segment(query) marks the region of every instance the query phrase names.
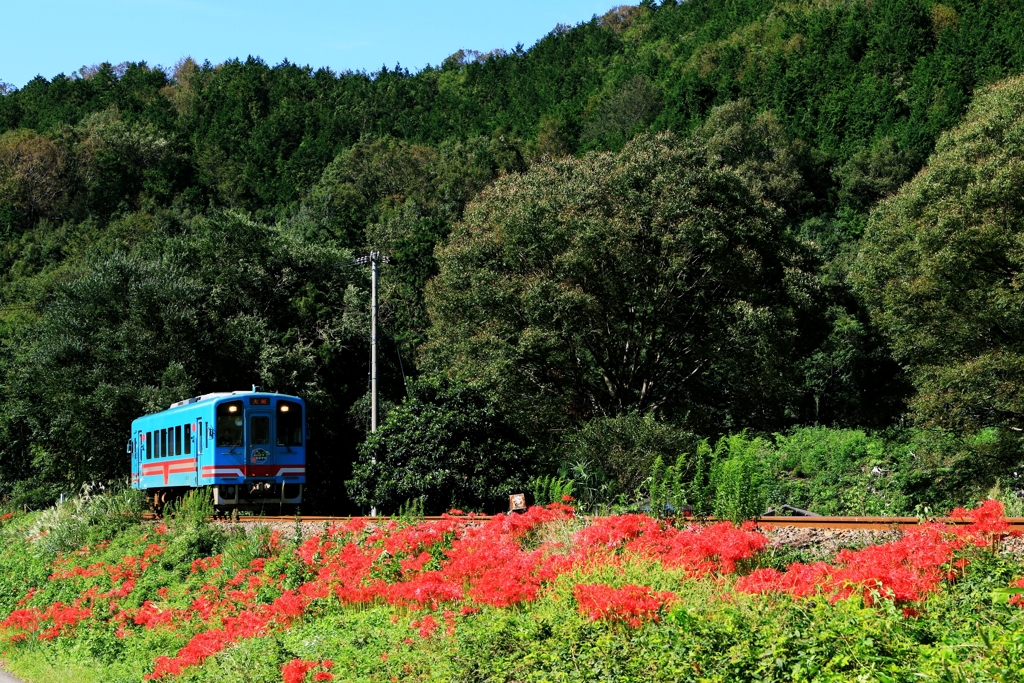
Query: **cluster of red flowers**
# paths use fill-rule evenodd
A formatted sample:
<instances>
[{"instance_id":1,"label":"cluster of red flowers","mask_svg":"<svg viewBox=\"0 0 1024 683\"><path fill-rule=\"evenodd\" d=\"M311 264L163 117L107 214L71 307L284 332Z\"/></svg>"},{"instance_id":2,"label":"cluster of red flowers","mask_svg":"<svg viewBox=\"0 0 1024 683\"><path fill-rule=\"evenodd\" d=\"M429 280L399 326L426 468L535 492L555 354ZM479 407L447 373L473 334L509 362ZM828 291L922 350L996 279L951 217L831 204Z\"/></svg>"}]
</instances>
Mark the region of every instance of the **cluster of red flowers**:
<instances>
[{"instance_id":1,"label":"cluster of red flowers","mask_svg":"<svg viewBox=\"0 0 1024 683\"><path fill-rule=\"evenodd\" d=\"M914 602L939 589L943 579L953 580L968 562L964 559L954 560L955 552L967 545L988 546L1008 531L1002 504L990 499L974 510L956 509L952 516L970 520L969 524L957 526L935 523L922 525L893 542L867 547L858 551L843 550L838 553L834 565L821 562L810 564L794 563L784 572L768 568L757 570L737 580L736 590L749 593L777 592L803 596L819 593L827 595L834 601L860 593L870 605L876 594L902 602Z\"/></svg>"},{"instance_id":2,"label":"cluster of red flowers","mask_svg":"<svg viewBox=\"0 0 1024 683\"><path fill-rule=\"evenodd\" d=\"M662 562L664 567L681 569L692 576L702 576L714 573L735 573L737 562L751 558L768 544L768 539L758 531L752 522L737 528L726 522L703 526L692 526L681 529L666 525L645 515L624 515L596 519L593 524L580 531L574 539L575 552L578 556L597 558L603 562L608 560L609 554L618 554Z\"/></svg>"},{"instance_id":3,"label":"cluster of red flowers","mask_svg":"<svg viewBox=\"0 0 1024 683\"><path fill-rule=\"evenodd\" d=\"M423 639L454 633L459 620L469 618L483 606L501 608L535 600L561 575L600 571L633 563L656 563L685 577L719 576L736 572L738 563L754 557L769 541L751 525L738 527L725 523L679 529L641 514L595 518L566 540L566 531L546 532L574 518L573 508L558 503L484 521L461 514L413 525L350 520L308 538L296 550L290 578L279 572L283 562L279 535L264 550L277 558L258 558L232 575L220 555L193 561L191 571L201 585L186 607L175 607L165 588L133 610L118 606L166 546L155 542L113 564L84 562L94 547L58 560L49 580L92 583L70 606L57 601L45 608L27 606L40 599L34 588L0 625L14 642L34 633L44 640L70 632L84 619L106 620L121 638L130 636L136 628L186 629L195 635L173 656L156 657L150 681L177 675L240 640L257 637L289 626L315 605L381 603L422 612L408 624ZM800 596L821 592L836 600L857 593L872 599L876 593L906 602L916 601L962 569L964 560L954 560L955 551L969 544L987 544L1007 530L1000 505L990 500L978 509L953 511L971 522L961 526L924 525L892 543L839 553L834 563L794 564L784 572L763 568L736 580L736 590L753 593L776 591ZM674 593L631 584L617 587L598 583L577 583L573 593L580 615L636 627L655 619L675 599ZM331 662L294 659L281 669L285 683L332 680Z\"/></svg>"},{"instance_id":4,"label":"cluster of red flowers","mask_svg":"<svg viewBox=\"0 0 1024 683\"><path fill-rule=\"evenodd\" d=\"M648 587L629 584L617 589L603 584L576 584L574 592L580 612L587 615L593 620L603 619L623 622L633 627L638 627L646 620L657 620L659 610L676 597L672 592L667 591L657 592Z\"/></svg>"},{"instance_id":5,"label":"cluster of red flowers","mask_svg":"<svg viewBox=\"0 0 1024 683\"><path fill-rule=\"evenodd\" d=\"M47 640L55 638L67 627L73 627L78 623L92 615L92 611L87 607L82 606L83 601L79 599L71 605L66 605L61 602L54 602L44 610L35 607L18 609L14 610L0 626L15 632L9 638L11 642L15 642L26 639L30 633L38 632L38 640Z\"/></svg>"},{"instance_id":6,"label":"cluster of red flowers","mask_svg":"<svg viewBox=\"0 0 1024 683\"><path fill-rule=\"evenodd\" d=\"M533 508L521 515L501 516L476 526L464 526L463 520L449 515L439 521L399 529L394 523L377 528L360 541L359 536L367 530L365 521L354 521L307 540L298 550L299 557L316 575L298 591L313 599L333 594L345 604L380 600L397 606L437 609L441 603L466 601L500 608L536 599L543 586L566 572L634 559L655 560L670 568L680 568L692 575L733 572L737 561L750 558L768 542L766 538L749 527L738 529L727 523L680 530L640 514L599 518L575 535L570 549L557 542L536 543L534 549L524 549L522 540L543 524L571 518L573 509L561 504Z\"/></svg>"},{"instance_id":7,"label":"cluster of red flowers","mask_svg":"<svg viewBox=\"0 0 1024 683\"><path fill-rule=\"evenodd\" d=\"M92 585L68 606L57 601L43 609L25 606L38 591L33 587L19 603L19 609L15 610L0 624L0 628L12 633L8 638L13 642L26 639L31 634L36 633L39 640L52 639L70 630L81 621L96 613L94 606L100 600L108 605L111 612L117 611L117 599L125 597L134 590L136 581L146 569L153 564L153 558L165 551L165 546L158 544L149 544L141 555L125 556L117 564L95 563L85 567L68 565L74 556L84 556L95 550L103 550L109 542L105 542L92 549L84 548L54 562L55 569L48 578L52 581L105 578L109 589L101 591L99 585Z\"/></svg>"},{"instance_id":8,"label":"cluster of red flowers","mask_svg":"<svg viewBox=\"0 0 1024 683\"><path fill-rule=\"evenodd\" d=\"M314 672L312 680L317 682L334 680L334 676L330 671L333 667L332 660L312 661L295 658L282 666L281 670L283 683L305 683L308 672Z\"/></svg>"}]
</instances>

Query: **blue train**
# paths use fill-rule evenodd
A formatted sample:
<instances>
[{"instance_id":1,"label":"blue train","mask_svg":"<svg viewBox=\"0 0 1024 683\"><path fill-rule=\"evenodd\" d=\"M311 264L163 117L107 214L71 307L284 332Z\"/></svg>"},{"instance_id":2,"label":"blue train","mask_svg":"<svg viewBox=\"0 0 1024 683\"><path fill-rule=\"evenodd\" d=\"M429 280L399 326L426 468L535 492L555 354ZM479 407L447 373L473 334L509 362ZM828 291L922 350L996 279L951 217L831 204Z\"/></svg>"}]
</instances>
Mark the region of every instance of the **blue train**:
<instances>
[{"instance_id":1,"label":"blue train","mask_svg":"<svg viewBox=\"0 0 1024 683\"><path fill-rule=\"evenodd\" d=\"M190 489L212 486L215 506L222 509L266 506L270 504L300 504L305 483L307 435L305 403L298 397L260 391L255 385L252 390L207 394L174 403L167 410L137 418L132 423L127 450L131 459L131 487L148 491L157 507Z\"/></svg>"}]
</instances>

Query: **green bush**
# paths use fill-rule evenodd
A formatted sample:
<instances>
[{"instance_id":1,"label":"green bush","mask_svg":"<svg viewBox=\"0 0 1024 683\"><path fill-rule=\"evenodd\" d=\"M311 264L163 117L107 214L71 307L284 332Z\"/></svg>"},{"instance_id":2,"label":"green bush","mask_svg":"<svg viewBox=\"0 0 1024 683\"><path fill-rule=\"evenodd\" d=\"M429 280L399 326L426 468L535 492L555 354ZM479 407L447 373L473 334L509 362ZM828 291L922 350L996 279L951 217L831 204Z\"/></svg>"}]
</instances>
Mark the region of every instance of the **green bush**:
<instances>
[{"instance_id":1,"label":"green bush","mask_svg":"<svg viewBox=\"0 0 1024 683\"><path fill-rule=\"evenodd\" d=\"M95 492L94 487L86 485L80 494L41 512L34 517L29 535L39 538L38 548L47 555L71 552L88 543L93 543L110 538L124 529L137 525L140 520L145 504L145 497L142 491L126 487L104 492Z\"/></svg>"},{"instance_id":2,"label":"green bush","mask_svg":"<svg viewBox=\"0 0 1024 683\"><path fill-rule=\"evenodd\" d=\"M761 516L767 508L773 471L771 457L772 451L770 442L761 438L749 438L744 434L721 438L715 448L715 462L711 472L711 482L715 488L714 513L718 518L739 522Z\"/></svg>"},{"instance_id":3,"label":"green bush","mask_svg":"<svg viewBox=\"0 0 1024 683\"><path fill-rule=\"evenodd\" d=\"M565 496L572 497L573 493L574 482L570 479L565 479L561 476L542 476L534 479L530 487L533 505L546 505L555 502L562 502Z\"/></svg>"},{"instance_id":4,"label":"green bush","mask_svg":"<svg viewBox=\"0 0 1024 683\"><path fill-rule=\"evenodd\" d=\"M649 413L644 414L634 411L612 417L596 418L587 422L563 439L560 449L563 464L561 476L574 480L574 498L589 504L636 503L657 459L674 463L681 453L694 452L698 439L692 434Z\"/></svg>"},{"instance_id":5,"label":"green bush","mask_svg":"<svg viewBox=\"0 0 1024 683\"><path fill-rule=\"evenodd\" d=\"M908 513L913 507L904 488L915 462L909 454L914 450L905 439L906 435L896 435L904 438L887 438L882 435L872 435L862 430L810 427L795 429L775 436L775 454L780 472L777 482L777 501L824 515L890 515Z\"/></svg>"},{"instance_id":6,"label":"green bush","mask_svg":"<svg viewBox=\"0 0 1024 683\"><path fill-rule=\"evenodd\" d=\"M383 512L394 512L406 501L422 499L423 509L429 514L438 514L452 508L491 512L504 508L509 494L525 491L535 469L534 450L524 437L506 423L503 414L487 396L469 385L445 379L424 379L411 384L411 396L391 410L377 432L369 435L359 448L359 458L353 469L353 478L345 483L348 495L366 509L374 507Z\"/></svg>"},{"instance_id":7,"label":"green bush","mask_svg":"<svg viewBox=\"0 0 1024 683\"><path fill-rule=\"evenodd\" d=\"M668 516L673 517L678 516L687 504L688 493L685 478L687 471L687 457L684 453L678 457L675 464L665 465L660 455L656 458L652 467L649 485L650 515L658 517Z\"/></svg>"}]
</instances>

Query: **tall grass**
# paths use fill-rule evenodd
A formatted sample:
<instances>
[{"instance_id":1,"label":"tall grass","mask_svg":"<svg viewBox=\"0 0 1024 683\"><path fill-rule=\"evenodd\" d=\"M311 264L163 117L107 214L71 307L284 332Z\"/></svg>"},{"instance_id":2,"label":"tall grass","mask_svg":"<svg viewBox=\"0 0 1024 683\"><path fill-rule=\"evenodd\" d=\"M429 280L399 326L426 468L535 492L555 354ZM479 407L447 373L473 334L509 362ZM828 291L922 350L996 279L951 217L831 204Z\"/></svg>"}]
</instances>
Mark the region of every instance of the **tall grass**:
<instances>
[{"instance_id":1,"label":"tall grass","mask_svg":"<svg viewBox=\"0 0 1024 683\"><path fill-rule=\"evenodd\" d=\"M122 530L140 522L145 504L144 492L124 486L110 490L98 491L97 486L86 484L80 494L40 512L28 529L27 536L37 539L36 546L40 552L53 555L68 552L83 547L86 543L111 537Z\"/></svg>"}]
</instances>

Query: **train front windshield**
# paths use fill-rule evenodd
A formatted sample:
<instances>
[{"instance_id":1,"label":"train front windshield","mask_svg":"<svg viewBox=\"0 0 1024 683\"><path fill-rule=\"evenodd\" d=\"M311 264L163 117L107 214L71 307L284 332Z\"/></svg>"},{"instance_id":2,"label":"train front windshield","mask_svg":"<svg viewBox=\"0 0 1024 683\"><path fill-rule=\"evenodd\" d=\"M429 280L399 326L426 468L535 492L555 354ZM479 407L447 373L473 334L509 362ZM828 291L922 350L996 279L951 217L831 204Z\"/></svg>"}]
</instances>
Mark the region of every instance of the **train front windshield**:
<instances>
[{"instance_id":1,"label":"train front windshield","mask_svg":"<svg viewBox=\"0 0 1024 683\"><path fill-rule=\"evenodd\" d=\"M280 400L277 405L277 422L276 427L277 445L287 447L302 446L303 429L302 410L301 404L290 401Z\"/></svg>"},{"instance_id":2,"label":"train front windshield","mask_svg":"<svg viewBox=\"0 0 1024 683\"><path fill-rule=\"evenodd\" d=\"M217 422L216 424L217 446L230 447L239 447L243 446L244 426L243 405L242 401L231 401L217 406L216 413Z\"/></svg>"}]
</instances>

